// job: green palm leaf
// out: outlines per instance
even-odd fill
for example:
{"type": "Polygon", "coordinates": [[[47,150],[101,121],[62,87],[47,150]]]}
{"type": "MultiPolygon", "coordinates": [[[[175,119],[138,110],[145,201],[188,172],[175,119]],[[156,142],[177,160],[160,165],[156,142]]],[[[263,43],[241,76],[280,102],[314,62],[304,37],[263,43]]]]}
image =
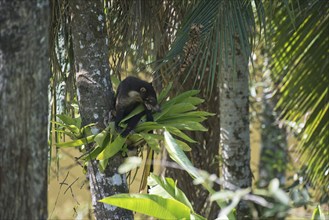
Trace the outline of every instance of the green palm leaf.
{"type": "Polygon", "coordinates": [[[169,51],[163,60],[167,67],[162,69],[167,74],[177,77],[177,74],[186,56],[184,49],[191,39],[190,33],[192,25],[202,25],[201,32],[199,38],[199,42],[196,49],[197,51],[185,70],[183,81],[193,79],[195,86],[201,87],[201,84],[206,86],[207,91],[211,92],[215,85],[215,78],[220,74],[221,66],[228,64],[227,55],[229,51],[234,51],[234,40],[238,39],[241,43],[242,52],[247,60],[251,53],[251,49],[255,41],[256,31],[255,17],[257,17],[261,28],[265,27],[265,17],[263,5],[260,1],[255,1],[254,7],[252,6],[254,1],[236,1],[214,0],[199,1],[191,12],[183,22],[169,51]]]}
{"type": "Polygon", "coordinates": [[[329,34],[328,30],[329,16],[329,5],[328,1],[297,1],[290,4],[287,11],[287,5],[283,4],[277,5],[277,12],[273,13],[270,29],[272,61],[272,71],[274,80],[279,84],[281,96],[277,106],[282,113],[281,117],[288,124],[292,125],[293,129],[297,132],[300,140],[298,146],[303,156],[304,160],[308,165],[309,176],[313,183],[323,185],[329,183],[329,175],[325,175],[329,168],[329,159],[328,155],[329,139],[329,106],[328,102],[329,98],[328,93],[329,78],[328,74],[329,66],[328,54],[329,50],[329,34]]]}

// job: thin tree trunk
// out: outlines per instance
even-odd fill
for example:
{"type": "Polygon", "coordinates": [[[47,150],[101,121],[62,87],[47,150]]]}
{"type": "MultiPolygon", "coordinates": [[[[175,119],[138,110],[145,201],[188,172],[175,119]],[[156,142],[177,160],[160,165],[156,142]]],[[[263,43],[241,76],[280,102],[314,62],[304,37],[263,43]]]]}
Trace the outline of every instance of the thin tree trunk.
{"type": "Polygon", "coordinates": [[[264,76],[264,88],[262,97],[261,132],[261,151],[259,167],[259,178],[258,187],[266,187],[273,178],[278,178],[281,184],[285,184],[285,175],[287,159],[287,147],[286,132],[284,128],[280,128],[276,120],[277,118],[277,114],[274,110],[275,102],[275,98],[273,95],[273,91],[271,91],[270,86],[272,82],[270,77],[268,74],[264,76]]]}
{"type": "Polygon", "coordinates": [[[50,72],[48,61],[48,22],[49,8],[48,1],[36,0],[31,1],[3,0],[0,3],[0,106],[0,203],[0,219],[47,219],[47,170],[48,148],[47,144],[48,110],[48,88],[50,72]]]}
{"type": "MultiPolygon", "coordinates": [[[[75,65],[79,107],[83,125],[97,122],[99,127],[102,128],[104,114],[108,111],[114,108],[114,96],[110,79],[109,80],[110,72],[108,60],[107,35],[104,10],[103,1],[99,0],[80,1],[76,0],[70,0],[71,19],[75,65]]],[[[88,169],[93,205],[95,209],[95,215],[97,219],[132,219],[132,212],[112,206],[98,202],[102,198],[119,193],[127,193],[128,189],[125,175],[122,175],[117,172],[117,167],[121,164],[123,159],[121,155],[117,155],[112,158],[104,173],[99,171],[97,161],[93,161],[89,164],[88,169]]],[[[96,133],[100,131],[93,130],[96,133]]]]}
{"type": "MultiPolygon", "coordinates": [[[[222,175],[225,181],[223,185],[224,189],[235,190],[238,188],[243,188],[250,187],[252,182],[252,176],[250,166],[250,145],[249,122],[249,104],[248,95],[249,91],[248,84],[248,77],[249,73],[248,68],[248,63],[242,53],[238,37],[234,37],[234,51],[228,50],[228,65],[222,68],[222,81],[220,87],[220,128],[223,163],[222,170],[222,175]],[[233,58],[235,58],[235,68],[233,65],[233,58]]],[[[238,205],[237,212],[237,218],[242,220],[246,216],[248,216],[248,207],[243,201],[238,205]]]]}

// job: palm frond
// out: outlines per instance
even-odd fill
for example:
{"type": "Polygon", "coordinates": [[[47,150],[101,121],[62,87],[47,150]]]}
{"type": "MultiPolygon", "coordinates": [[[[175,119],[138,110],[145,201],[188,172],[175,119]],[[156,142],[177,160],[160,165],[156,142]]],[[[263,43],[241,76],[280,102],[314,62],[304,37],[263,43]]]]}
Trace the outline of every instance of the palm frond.
{"type": "Polygon", "coordinates": [[[110,64],[114,74],[120,79],[120,75],[123,71],[127,74],[136,74],[142,71],[147,73],[152,71],[147,64],[154,61],[157,57],[161,56],[161,51],[167,50],[168,45],[172,43],[172,37],[177,30],[178,25],[182,19],[182,14],[191,7],[194,1],[173,1],[155,0],[151,1],[135,0],[108,0],[106,3],[106,11],[109,41],[110,59],[110,64]]]}
{"type": "Polygon", "coordinates": [[[270,31],[270,36],[272,40],[271,45],[273,78],[279,85],[281,97],[278,103],[278,107],[282,113],[282,119],[294,128],[300,138],[299,147],[305,161],[308,165],[308,172],[311,180],[316,184],[328,184],[329,180],[328,170],[329,159],[328,155],[329,139],[329,106],[328,102],[329,98],[328,92],[329,78],[328,74],[329,66],[328,54],[329,50],[329,34],[328,30],[329,16],[329,3],[326,1],[304,1],[300,2],[296,2],[289,4],[289,9],[287,14],[287,5],[279,4],[276,11],[273,14],[270,31]]]}
{"type": "Polygon", "coordinates": [[[259,21],[260,29],[265,28],[265,17],[263,4],[259,1],[236,1],[210,0],[208,1],[199,1],[191,12],[186,17],[177,33],[176,38],[163,60],[167,65],[171,62],[174,64],[169,64],[170,68],[167,68],[165,74],[170,74],[176,78],[182,66],[186,74],[180,74],[184,76],[183,81],[192,80],[196,86],[206,85],[206,89],[211,92],[215,85],[215,78],[220,75],[221,65],[228,65],[228,55],[229,51],[234,51],[234,41],[238,39],[241,45],[242,51],[247,63],[255,41],[256,27],[255,17],[259,21]],[[187,64],[184,59],[189,56],[184,49],[189,43],[191,32],[194,25],[199,25],[202,27],[197,46],[197,51],[194,55],[193,59],[189,59],[187,64]]]}

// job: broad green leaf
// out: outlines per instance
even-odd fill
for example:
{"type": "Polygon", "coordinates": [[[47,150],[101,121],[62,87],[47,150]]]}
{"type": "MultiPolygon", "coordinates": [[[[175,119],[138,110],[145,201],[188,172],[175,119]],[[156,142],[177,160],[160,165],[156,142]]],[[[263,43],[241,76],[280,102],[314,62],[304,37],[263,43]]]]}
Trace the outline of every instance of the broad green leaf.
{"type": "Polygon", "coordinates": [[[161,129],[163,129],[163,125],[159,124],[156,122],[144,122],[139,124],[138,124],[135,129],[134,129],[137,133],[142,131],[145,132],[152,130],[161,129]]]}
{"type": "Polygon", "coordinates": [[[184,130],[197,131],[209,131],[204,126],[197,122],[191,121],[181,121],[180,123],[176,122],[172,122],[168,123],[167,124],[180,130],[184,130]]]}
{"type": "Polygon", "coordinates": [[[74,136],[78,137],[82,135],[79,128],[77,126],[73,125],[69,125],[65,127],[70,130],[74,135],[74,136]]]}
{"type": "Polygon", "coordinates": [[[93,135],[83,138],[71,141],[59,143],[56,144],[56,146],[62,148],[75,147],[80,146],[86,144],[92,143],[94,141],[95,135],[93,135]]]}
{"type": "Polygon", "coordinates": [[[179,103],[182,102],[190,97],[194,96],[200,93],[200,90],[190,90],[186,91],[178,95],[171,100],[175,103],[179,103]]]}
{"type": "Polygon", "coordinates": [[[184,153],[177,144],[174,139],[167,130],[164,132],[165,140],[165,146],[171,159],[172,159],[176,162],[186,171],[194,178],[197,178],[199,175],[196,169],[184,153]]]}
{"type": "Polygon", "coordinates": [[[127,116],[122,120],[121,121],[120,125],[122,122],[124,122],[136,115],[142,112],[143,110],[144,112],[144,107],[141,105],[138,106],[127,116]]]}
{"type": "Polygon", "coordinates": [[[151,173],[149,177],[148,178],[148,185],[150,185],[151,189],[149,190],[150,194],[154,194],[165,197],[166,198],[172,198],[181,202],[187,206],[193,211],[193,207],[184,193],[184,192],[179,189],[172,178],[169,178],[159,177],[151,173]]]}
{"type": "Polygon", "coordinates": [[[181,103],[176,104],[172,106],[171,106],[169,111],[166,112],[166,115],[177,114],[183,113],[186,112],[192,111],[196,109],[196,107],[190,103],[183,102],[181,103]]]}
{"type": "Polygon", "coordinates": [[[204,102],[204,99],[203,99],[196,97],[188,97],[185,102],[192,104],[192,105],[196,106],[204,102]]]}
{"type": "Polygon", "coordinates": [[[107,127],[106,129],[101,132],[101,133],[96,136],[95,141],[100,147],[102,149],[103,149],[111,142],[113,137],[114,137],[114,135],[109,133],[107,127]]]}
{"type": "Polygon", "coordinates": [[[71,138],[69,139],[76,140],[74,139],[79,139],[77,136],[70,131],[60,130],[61,128],[57,129],[54,130],[59,134],[63,135],[67,135],[67,136],[71,138]]]}
{"type": "Polygon", "coordinates": [[[165,117],[158,119],[157,120],[158,123],[167,124],[165,123],[177,120],[175,121],[190,121],[201,122],[207,119],[208,116],[212,116],[216,114],[202,111],[192,111],[190,112],[186,112],[178,114],[170,115],[165,115],[165,117]]]}
{"type": "Polygon", "coordinates": [[[158,134],[141,133],[140,134],[147,143],[149,147],[157,153],[161,152],[160,151],[160,147],[158,141],[159,140],[163,139],[163,136],[158,134]]]}
{"type": "Polygon", "coordinates": [[[119,86],[120,82],[120,80],[116,77],[117,76],[113,74],[113,75],[110,76],[112,84],[113,84],[113,86],[117,88],[119,86]]]}
{"type": "Polygon", "coordinates": [[[59,132],[64,133],[62,132],[64,131],[59,129],[63,129],[65,128],[69,130],[69,132],[65,131],[67,132],[65,134],[69,136],[73,139],[80,138],[81,134],[80,129],[74,125],[68,125],[65,123],[58,122],[56,121],[52,121],[53,124],[58,125],[59,125],[58,129],[56,129],[56,132],[59,132]]]}
{"type": "Polygon", "coordinates": [[[185,113],[190,116],[194,116],[205,117],[217,115],[214,113],[203,111],[194,111],[192,112],[185,113]]]}
{"type": "Polygon", "coordinates": [[[176,142],[180,148],[184,151],[191,151],[191,149],[188,144],[187,144],[184,142],[177,139],[176,140],[175,138],[176,142]]]}
{"type": "Polygon", "coordinates": [[[110,135],[104,130],[103,131],[96,135],[94,139],[95,142],[100,146],[102,146],[103,143],[106,136],[106,135],[110,135]]]}
{"type": "Polygon", "coordinates": [[[190,217],[191,209],[187,206],[180,202],[173,199],[164,198],[160,196],[156,195],[136,194],[117,194],[112,196],[105,198],[99,201],[101,202],[123,208],[136,212],[152,216],[156,218],[163,219],[189,219],[190,217]]]}
{"type": "Polygon", "coordinates": [[[184,114],[172,115],[171,115],[167,117],[162,120],[158,120],[158,123],[161,124],[177,123],[185,122],[187,121],[202,122],[208,118],[204,117],[194,117],[186,115],[183,113],[184,114]]]}
{"type": "Polygon", "coordinates": [[[64,128],[65,126],[66,128],[66,125],[60,122],[52,120],[51,122],[54,124],[58,125],[64,128]]]}
{"type": "Polygon", "coordinates": [[[187,135],[175,127],[173,126],[165,126],[166,129],[171,133],[191,143],[196,143],[196,141],[191,138],[187,135]]]}
{"type": "Polygon", "coordinates": [[[139,133],[134,133],[127,136],[127,138],[128,142],[135,143],[137,143],[143,140],[143,138],[141,134],[139,133]]]}
{"type": "Polygon", "coordinates": [[[326,219],[325,216],[322,211],[320,205],[316,205],[318,206],[314,209],[312,216],[312,220],[324,220],[326,219]]]}
{"type": "Polygon", "coordinates": [[[88,154],[81,158],[84,159],[82,160],[88,161],[92,159],[95,159],[103,150],[104,149],[98,146],[95,146],[93,150],[88,154]]]}
{"type": "Polygon", "coordinates": [[[104,160],[109,158],[113,156],[120,151],[123,147],[125,143],[126,139],[127,138],[124,138],[119,135],[114,139],[114,141],[109,143],[101,153],[97,156],[97,160],[104,160]]]}
{"type": "Polygon", "coordinates": [[[155,121],[159,121],[158,120],[166,115],[169,110],[170,112],[170,107],[174,105],[175,104],[170,104],[172,105],[168,105],[164,108],[165,107],[161,106],[161,112],[154,114],[154,117],[155,121]]]}
{"type": "Polygon", "coordinates": [[[158,97],[158,102],[161,103],[168,95],[168,94],[172,87],[173,84],[174,83],[170,82],[165,89],[161,91],[160,95],[158,97]]]}
{"type": "Polygon", "coordinates": [[[153,130],[166,128],[168,131],[177,136],[191,143],[195,143],[196,141],[192,139],[185,134],[179,129],[186,130],[194,130],[207,131],[207,129],[203,127],[200,123],[194,122],[187,122],[185,121],[180,124],[174,123],[167,123],[159,124],[156,122],[146,122],[136,125],[138,126],[134,129],[138,133],[144,131],[142,132],[147,132],[153,130]]]}
{"type": "Polygon", "coordinates": [[[207,219],[202,216],[196,213],[191,213],[190,218],[192,220],[205,220],[207,219]]]}
{"type": "Polygon", "coordinates": [[[184,92],[175,97],[171,99],[165,103],[163,105],[164,109],[167,106],[169,106],[174,103],[180,103],[184,101],[188,98],[193,96],[199,93],[201,91],[197,90],[190,90],[185,92],[184,92]]]}
{"type": "Polygon", "coordinates": [[[192,112],[187,112],[183,114],[184,116],[193,117],[202,117],[213,116],[216,114],[204,111],[190,111],[192,112]]]}
{"type": "MultiPolygon", "coordinates": [[[[184,153],[179,147],[175,141],[175,140],[167,130],[164,132],[165,140],[165,146],[167,150],[170,157],[176,162],[187,172],[195,179],[199,178],[203,178],[199,173],[197,169],[195,168],[187,157],[184,153]]],[[[214,192],[215,191],[208,186],[203,184],[204,187],[208,190],[210,194],[213,194],[214,192]]],[[[216,201],[221,208],[224,208],[226,204],[225,202],[216,201]]],[[[230,211],[228,215],[229,219],[234,219],[234,215],[230,211]]]]}
{"type": "Polygon", "coordinates": [[[57,115],[56,115],[64,124],[69,125],[73,125],[78,128],[81,128],[81,119],[80,117],[76,118],[73,118],[67,115],[63,114],[59,114],[57,115]]]}
{"type": "Polygon", "coordinates": [[[80,130],[81,135],[85,134],[86,135],[90,135],[94,133],[91,131],[92,127],[95,127],[96,123],[92,123],[90,124],[89,124],[85,126],[83,126],[80,130]]]}

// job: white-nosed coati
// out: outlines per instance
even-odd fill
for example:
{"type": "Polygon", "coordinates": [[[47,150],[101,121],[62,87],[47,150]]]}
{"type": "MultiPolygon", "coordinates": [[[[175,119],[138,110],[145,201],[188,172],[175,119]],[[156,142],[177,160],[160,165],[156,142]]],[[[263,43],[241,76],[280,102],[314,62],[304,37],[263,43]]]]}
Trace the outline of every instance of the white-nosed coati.
{"type": "Polygon", "coordinates": [[[143,115],[146,114],[146,121],[153,121],[152,111],[160,111],[160,108],[157,102],[157,99],[155,91],[151,83],[141,80],[135,77],[130,76],[121,81],[118,87],[116,95],[116,113],[115,126],[118,131],[120,131],[119,122],[131,113],[139,104],[143,104],[145,110],[142,112],[134,116],[126,121],[127,125],[126,129],[121,133],[121,136],[125,137],[134,129],[140,120],[143,115]]]}

